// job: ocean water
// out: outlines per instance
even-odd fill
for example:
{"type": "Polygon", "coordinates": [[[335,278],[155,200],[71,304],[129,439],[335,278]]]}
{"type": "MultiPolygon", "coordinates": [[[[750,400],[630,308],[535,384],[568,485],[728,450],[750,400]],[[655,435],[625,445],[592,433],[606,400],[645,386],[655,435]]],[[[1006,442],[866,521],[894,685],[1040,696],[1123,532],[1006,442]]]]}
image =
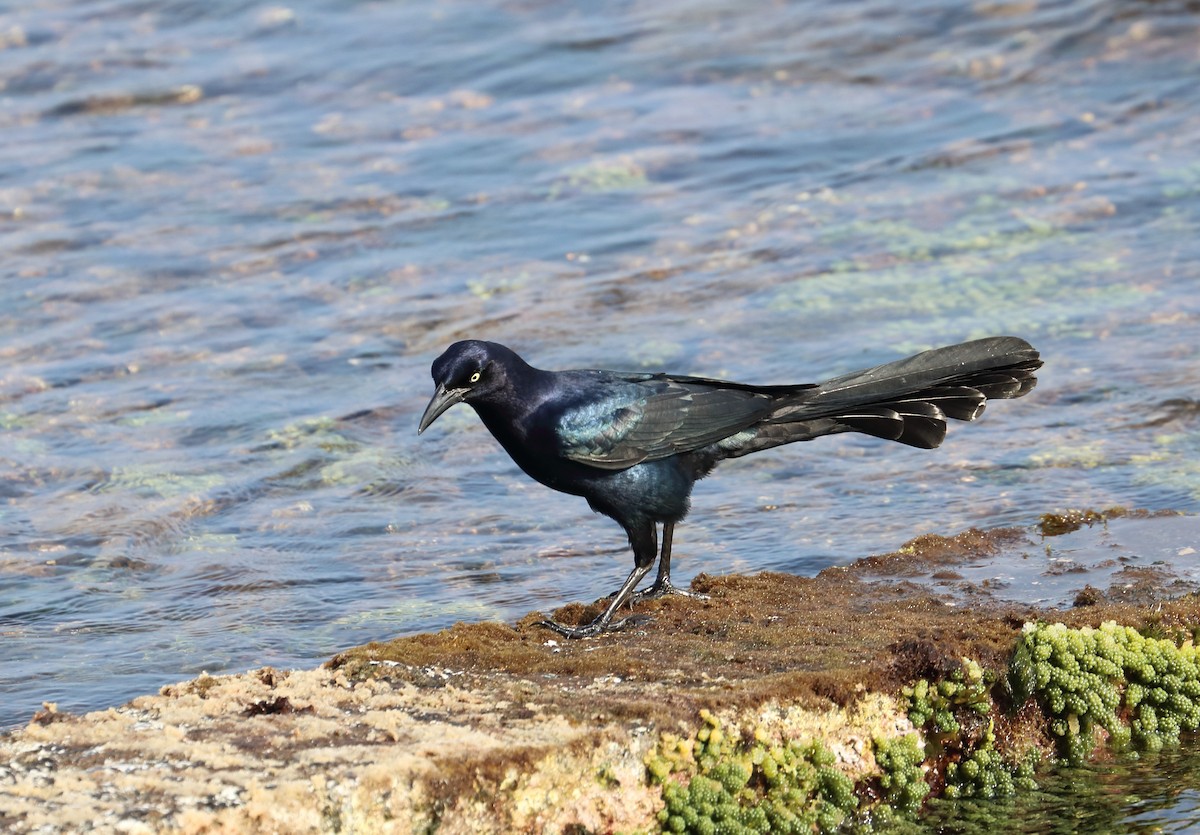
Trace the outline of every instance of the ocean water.
{"type": "Polygon", "coordinates": [[[485,618],[506,619],[611,591],[631,566],[617,525],[523,477],[465,406],[451,411],[418,440],[415,424],[432,390],[428,365],[451,341],[471,337],[504,341],[537,366],[657,369],[767,383],[810,382],[940,344],[1005,332],[1031,339],[1047,363],[1028,398],[994,404],[978,424],[954,426],[943,448],[927,453],[854,436],[823,440],[728,463],[696,488],[693,515],[676,531],[676,577],[769,569],[804,573],[896,547],[917,534],[1035,523],[1042,513],[1073,507],[1200,511],[1200,14],[1190,2],[819,2],[759,5],[717,0],[551,4],[531,2],[301,2],[249,6],[224,0],[34,0],[0,7],[0,728],[22,724],[45,700],[74,711],[104,707],[199,673],[316,664],[348,645],[485,618]]]}

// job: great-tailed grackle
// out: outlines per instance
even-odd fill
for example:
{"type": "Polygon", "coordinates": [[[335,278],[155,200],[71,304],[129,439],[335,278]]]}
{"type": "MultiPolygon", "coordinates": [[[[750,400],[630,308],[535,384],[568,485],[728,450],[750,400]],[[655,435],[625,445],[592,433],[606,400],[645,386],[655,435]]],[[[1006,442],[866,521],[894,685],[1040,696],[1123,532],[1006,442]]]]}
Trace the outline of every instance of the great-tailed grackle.
{"type": "Polygon", "coordinates": [[[669,579],[673,527],[687,515],[692,487],[721,461],[784,444],[849,431],[928,449],[938,447],[945,436],[947,418],[969,421],[981,416],[988,398],[1019,398],[1035,386],[1039,352],[1017,337],[989,338],[926,351],[911,357],[816,384],[762,386],[678,375],[596,370],[544,371],[531,366],[502,344],[472,340],[454,343],[431,365],[436,391],[420,419],[419,434],[454,403],[467,402],[524,473],[549,487],[586,498],[593,510],[613,518],[627,531],[636,565],[599,619],[579,628],[544,620],[543,625],[574,639],[621,628],[630,621],[613,619],[659,556],[657,579],[639,598],[688,593],[675,588],[669,579]],[[661,555],[657,554],[657,524],[664,526],[661,555]]]}

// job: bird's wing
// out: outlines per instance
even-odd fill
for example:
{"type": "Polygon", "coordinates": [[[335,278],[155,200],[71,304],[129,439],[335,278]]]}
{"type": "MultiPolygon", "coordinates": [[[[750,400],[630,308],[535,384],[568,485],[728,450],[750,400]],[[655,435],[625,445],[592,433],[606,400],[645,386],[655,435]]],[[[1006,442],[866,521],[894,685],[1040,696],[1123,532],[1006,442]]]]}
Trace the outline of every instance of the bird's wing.
{"type": "Polygon", "coordinates": [[[562,454],[571,460],[604,469],[623,469],[644,461],[659,459],[700,448],[730,436],[756,423],[771,412],[775,398],[771,393],[755,390],[751,387],[698,378],[588,371],[606,381],[602,395],[589,398],[563,411],[555,426],[562,454]]]}

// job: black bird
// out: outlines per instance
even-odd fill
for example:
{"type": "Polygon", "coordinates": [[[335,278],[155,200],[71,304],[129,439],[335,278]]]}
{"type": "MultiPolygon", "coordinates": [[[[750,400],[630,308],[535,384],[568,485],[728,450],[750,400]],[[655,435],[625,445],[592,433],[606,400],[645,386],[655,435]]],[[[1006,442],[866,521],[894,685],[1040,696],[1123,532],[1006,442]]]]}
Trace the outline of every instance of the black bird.
{"type": "Polygon", "coordinates": [[[420,420],[419,434],[450,407],[462,401],[472,406],[487,428],[525,473],[552,489],[586,498],[592,510],[613,518],[626,530],[636,565],[600,617],[586,626],[572,627],[545,620],[542,624],[571,639],[621,628],[630,621],[613,619],[659,556],[659,568],[653,586],[635,597],[653,598],[668,594],[688,594],[670,584],[672,527],[686,516],[694,483],[722,461],[784,444],[844,432],[858,432],[920,448],[937,448],[945,437],[947,418],[969,421],[982,415],[987,398],[1016,398],[1036,385],[1034,373],[1041,365],[1038,352],[1022,339],[1005,335],[944,347],[817,384],[763,386],[670,374],[592,370],[546,371],[535,368],[502,344],[472,340],[454,343],[431,364],[436,390],[420,420]],[[657,555],[657,523],[663,526],[661,555],[657,555]]]}

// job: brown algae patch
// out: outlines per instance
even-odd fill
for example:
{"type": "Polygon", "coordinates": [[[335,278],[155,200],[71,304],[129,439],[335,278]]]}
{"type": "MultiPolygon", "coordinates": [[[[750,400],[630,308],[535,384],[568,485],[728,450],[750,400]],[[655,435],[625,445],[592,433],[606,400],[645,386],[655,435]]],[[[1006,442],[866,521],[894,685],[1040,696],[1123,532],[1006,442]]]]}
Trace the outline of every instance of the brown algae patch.
{"type": "MultiPolygon", "coordinates": [[[[753,576],[697,577],[691,587],[710,596],[708,601],[669,598],[638,606],[638,612],[654,618],[646,628],[579,642],[564,641],[536,625],[542,615],[534,612],[513,627],[500,624],[458,624],[448,630],[364,646],[341,654],[330,663],[353,677],[378,677],[427,685],[440,674],[486,683],[490,687],[524,694],[533,682],[541,700],[578,719],[636,715],[662,724],[692,719],[701,707],[754,707],[774,699],[815,706],[853,704],[863,692],[884,689],[900,681],[893,646],[936,629],[954,659],[967,652],[1001,661],[998,646],[1009,643],[1013,627],[1002,625],[998,636],[979,622],[977,613],[957,610],[917,590],[864,583],[848,571],[828,571],[813,579],[769,572],[753,576]]],[[[561,622],[587,622],[600,606],[571,605],[553,613],[561,622]]]]}
{"type": "Polygon", "coordinates": [[[1043,537],[1058,536],[1076,531],[1085,526],[1104,525],[1111,520],[1123,518],[1135,518],[1139,519],[1158,518],[1182,515],[1174,511],[1152,511],[1114,506],[1102,510],[1088,509],[1071,509],[1060,512],[1042,514],[1038,528],[1043,537]]]}
{"type": "MultiPolygon", "coordinates": [[[[22,730],[0,738],[0,828],[21,833],[49,827],[135,832],[507,832],[704,831],[716,822],[802,831],[915,815],[928,795],[997,796],[1026,788],[1051,758],[1078,760],[1114,748],[1173,744],[1200,714],[1200,673],[1191,643],[1200,631],[1200,597],[1181,591],[1171,570],[1144,571],[1137,599],[1097,589],[1080,573],[1072,604],[1052,609],[976,594],[969,605],[911,579],[932,572],[962,574],[972,562],[1042,545],[1037,532],[1007,529],[918,538],[892,553],[805,578],[782,574],[696,578],[691,587],[709,600],[670,598],[637,606],[654,621],[636,630],[567,642],[537,626],[538,612],[513,625],[478,622],[347,650],[319,670],[200,677],[113,709],[75,717],[47,708],[22,730]]],[[[554,614],[563,622],[586,622],[602,603],[568,605],[554,614]]],[[[1092,531],[1082,517],[1080,528],[1053,538],[1059,548],[1092,531]]]]}

